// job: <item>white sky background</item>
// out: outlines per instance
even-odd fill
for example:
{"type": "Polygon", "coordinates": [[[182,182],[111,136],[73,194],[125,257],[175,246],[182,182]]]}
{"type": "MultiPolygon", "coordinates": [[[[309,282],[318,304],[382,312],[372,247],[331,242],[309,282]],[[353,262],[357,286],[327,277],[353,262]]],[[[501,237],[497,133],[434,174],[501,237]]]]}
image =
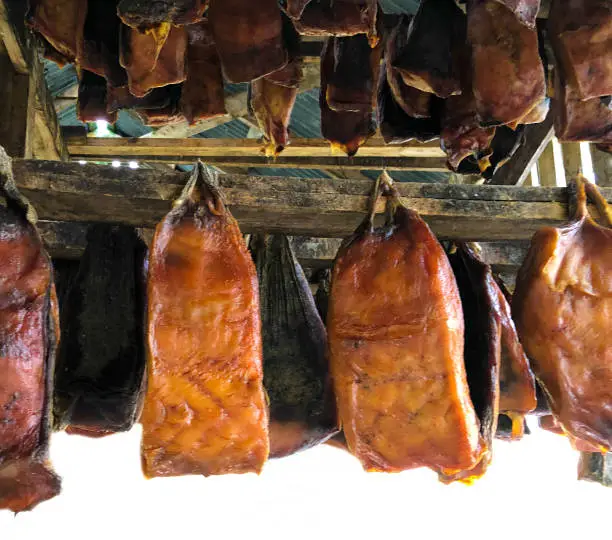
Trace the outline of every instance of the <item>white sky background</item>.
{"type": "Polygon", "coordinates": [[[140,428],[127,433],[96,440],[62,434],[54,435],[51,454],[56,469],[63,478],[62,495],[14,518],[9,512],[0,512],[0,540],[60,540],[137,539],[149,540],[242,539],[288,540],[299,539],[464,539],[568,539],[611,538],[612,489],[576,480],[577,455],[565,438],[538,430],[517,443],[496,442],[494,461],[486,476],[472,486],[440,484],[430,470],[418,470],[397,474],[364,473],[356,459],[343,451],[324,445],[285,459],[268,462],[260,478],[252,474],[205,478],[192,477],[146,480],[141,476],[139,452],[140,428]]]}

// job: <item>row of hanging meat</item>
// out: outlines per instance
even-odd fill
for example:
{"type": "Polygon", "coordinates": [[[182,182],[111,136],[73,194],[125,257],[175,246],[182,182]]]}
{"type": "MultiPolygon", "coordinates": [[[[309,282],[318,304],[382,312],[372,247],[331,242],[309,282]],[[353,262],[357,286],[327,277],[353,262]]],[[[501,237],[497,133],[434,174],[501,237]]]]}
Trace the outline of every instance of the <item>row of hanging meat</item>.
{"type": "Polygon", "coordinates": [[[354,234],[343,243],[334,264],[329,292],[322,284],[317,294],[318,310],[304,274],[284,236],[253,236],[248,249],[237,223],[224,205],[211,173],[198,164],[178,201],[157,227],[149,251],[132,227],[100,224],[90,227],[87,248],[78,265],[62,264],[54,269],[32,222],[32,212],[8,180],[0,209],[0,508],[22,511],[59,493],[61,483],[48,461],[47,446],[52,429],[94,437],[129,430],[137,420],[143,425],[142,464],[146,477],[260,472],[267,459],[286,456],[328,440],[349,450],[368,471],[394,472],[423,466],[434,470],[443,482],[472,481],[484,474],[492,460],[494,435],[520,440],[527,413],[543,414],[543,427],[565,433],[577,448],[605,462],[602,452],[612,449],[612,341],[612,229],[598,225],[588,216],[586,193],[593,199],[607,225],[612,227],[612,213],[595,187],[579,178],[570,188],[572,222],[565,228],[538,231],[519,274],[511,312],[509,296],[472,245],[457,242],[445,250],[418,214],[404,206],[389,177],[384,174],[375,185],[368,214],[354,234]],[[386,223],[374,228],[374,210],[381,196],[386,200],[386,223]],[[534,372],[542,392],[538,398],[534,372]]]}
{"type": "Polygon", "coordinates": [[[289,122],[302,77],[300,35],[325,36],[321,60],[320,109],[322,134],[335,147],[352,156],[379,128],[386,143],[401,144],[412,140],[427,141],[439,138],[452,170],[491,176],[523,143],[523,125],[543,122],[552,106],[557,138],[566,141],[593,141],[608,149],[612,143],[612,7],[608,0],[552,0],[547,25],[535,26],[541,0],[470,0],[460,6],[453,0],[423,0],[416,15],[398,17],[387,27],[375,0],[287,0],[282,7],[274,0],[169,0],[154,3],[137,0],[32,0],[28,23],[46,39],[48,57],[60,62],[76,62],[80,75],[78,113],[82,121],[115,120],[118,109],[135,108],[150,126],[186,119],[192,122],[225,114],[224,82],[250,82],[250,106],[264,134],[266,155],[277,155],[289,142],[289,122]]]}

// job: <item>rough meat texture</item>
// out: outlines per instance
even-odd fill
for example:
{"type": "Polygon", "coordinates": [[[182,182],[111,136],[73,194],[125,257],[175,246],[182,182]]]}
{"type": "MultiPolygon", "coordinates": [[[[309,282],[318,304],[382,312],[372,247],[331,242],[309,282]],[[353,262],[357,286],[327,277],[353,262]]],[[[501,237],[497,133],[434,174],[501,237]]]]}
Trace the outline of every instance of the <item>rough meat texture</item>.
{"type": "Polygon", "coordinates": [[[77,62],[80,68],[90,71],[105,78],[110,86],[122,86],[126,84],[127,75],[119,62],[119,38],[121,23],[116,13],[116,5],[118,0],[87,0],[87,12],[82,33],[77,35],[77,62]]]}
{"type": "Polygon", "coordinates": [[[188,474],[213,474],[259,472],[268,456],[268,417],[263,387],[261,329],[256,271],[236,222],[223,205],[216,190],[202,180],[203,166],[198,163],[193,174],[197,184],[184,194],[178,204],[157,227],[150,253],[148,283],[148,387],[141,419],[143,427],[142,460],[145,475],[149,477],[188,474]]]}
{"type": "Polygon", "coordinates": [[[260,0],[256,2],[249,0],[211,0],[208,12],[208,19],[221,61],[225,77],[231,82],[248,82],[278,70],[288,63],[288,54],[283,44],[281,11],[276,0],[260,0]]]}
{"type": "Polygon", "coordinates": [[[540,0],[495,0],[513,12],[514,14],[521,23],[530,27],[530,28],[534,28],[536,23],[536,19],[540,6],[540,0]]]}
{"type": "Polygon", "coordinates": [[[327,82],[326,100],[330,108],[337,111],[372,111],[375,95],[382,47],[371,48],[366,36],[362,34],[349,37],[332,38],[334,67],[327,82]]]}
{"type": "Polygon", "coordinates": [[[87,246],[81,258],[79,270],[62,303],[62,335],[54,384],[54,416],[56,429],[70,426],[71,430],[94,436],[129,430],[135,422],[141,401],[145,359],[143,339],[144,329],[143,311],[144,291],[143,268],[146,247],[133,227],[105,224],[90,225],[87,235],[87,246]]]}
{"type": "Polygon", "coordinates": [[[458,62],[456,44],[465,42],[465,16],[452,0],[423,0],[416,15],[411,22],[402,47],[398,49],[392,65],[399,71],[405,83],[422,91],[432,93],[444,99],[461,92],[460,71],[458,62]]]}
{"type": "Polygon", "coordinates": [[[430,117],[418,118],[409,116],[399,105],[395,100],[387,79],[386,59],[380,69],[380,77],[378,85],[377,110],[377,118],[381,134],[386,144],[401,144],[415,139],[422,142],[432,141],[440,136],[440,100],[433,95],[430,110],[430,117]]]}
{"type": "Polygon", "coordinates": [[[412,86],[405,84],[399,71],[393,67],[398,51],[402,50],[406,44],[411,17],[403,15],[386,40],[384,57],[385,57],[387,81],[390,87],[395,102],[403,109],[405,113],[414,118],[425,118],[431,116],[431,111],[432,95],[428,92],[424,92],[412,86]]]}
{"type": "Polygon", "coordinates": [[[171,23],[175,25],[182,25],[191,24],[199,21],[207,6],[207,0],[121,0],[118,5],[117,12],[122,21],[129,26],[143,30],[165,23],[171,23]]]}
{"type": "Polygon", "coordinates": [[[463,315],[457,286],[444,251],[425,223],[412,211],[399,206],[395,215],[395,228],[383,231],[359,230],[341,247],[334,265],[328,319],[330,359],[340,421],[350,450],[359,458],[367,471],[398,471],[423,465],[435,469],[471,469],[481,456],[478,422],[470,399],[463,362],[463,315]]]}
{"type": "Polygon", "coordinates": [[[28,15],[28,24],[35,30],[41,34],[56,51],[70,62],[74,62],[77,55],[77,38],[82,35],[87,9],[87,0],[31,0],[28,15]]]}
{"type": "Polygon", "coordinates": [[[309,285],[286,237],[276,235],[267,237],[259,236],[252,240],[251,247],[256,264],[259,282],[263,337],[264,384],[270,401],[270,457],[282,457],[313,446],[324,441],[337,432],[335,408],[327,358],[327,339],[325,327],[317,311],[309,285]]]}
{"type": "Polygon", "coordinates": [[[443,482],[461,481],[469,483],[483,475],[491,462],[493,441],[497,426],[500,395],[501,318],[496,285],[489,266],[482,261],[471,246],[461,243],[456,246],[456,251],[448,256],[459,288],[465,323],[464,360],[471,400],[479,420],[481,440],[484,451],[478,463],[471,469],[459,471],[443,471],[440,477],[443,482]]]}
{"type": "Polygon", "coordinates": [[[188,43],[187,48],[187,77],[183,85],[180,105],[183,113],[188,122],[192,124],[205,119],[226,114],[223,80],[220,62],[207,22],[203,22],[187,26],[188,43]]]}
{"type": "Polygon", "coordinates": [[[299,19],[294,20],[296,28],[300,34],[315,36],[351,36],[359,34],[367,34],[374,45],[377,40],[376,25],[378,7],[376,0],[364,0],[360,2],[354,2],[343,0],[311,0],[303,11],[299,19]]]}
{"type": "Polygon", "coordinates": [[[555,96],[552,101],[552,105],[555,133],[559,140],[568,142],[575,141],[588,141],[606,144],[612,144],[612,110],[605,98],[593,98],[585,101],[581,101],[571,86],[560,79],[558,72],[555,81],[555,96]]]}
{"type": "Polygon", "coordinates": [[[57,324],[57,303],[52,301],[54,297],[51,263],[36,232],[17,210],[0,206],[0,508],[17,512],[28,510],[59,493],[60,481],[48,462],[48,441],[50,433],[50,412],[49,407],[54,354],[57,343],[55,333],[59,331],[57,324]]]}
{"type": "Polygon", "coordinates": [[[354,155],[362,144],[376,132],[371,111],[335,111],[330,108],[327,102],[327,82],[332,73],[334,68],[333,47],[332,42],[334,38],[330,38],[325,42],[321,55],[321,83],[319,99],[321,118],[321,129],[323,137],[329,141],[332,146],[332,150],[338,149],[350,156],[354,155]]]}
{"type": "Polygon", "coordinates": [[[259,126],[263,133],[265,142],[264,153],[268,156],[277,156],[289,143],[289,134],[288,129],[292,111],[297,95],[297,89],[277,84],[268,80],[264,77],[252,82],[251,87],[250,104],[259,126]]]}
{"type": "Polygon", "coordinates": [[[166,27],[161,35],[150,32],[146,34],[141,33],[137,30],[124,26],[122,30],[122,49],[121,62],[127,69],[130,93],[138,97],[143,97],[153,89],[183,82],[187,76],[185,61],[187,48],[187,31],[185,27],[166,27]]]}
{"type": "Polygon", "coordinates": [[[573,88],[581,100],[612,95],[612,3],[608,0],[554,0],[551,5],[548,26],[551,43],[554,50],[557,63],[563,77],[573,88]]]}
{"type": "Polygon", "coordinates": [[[468,0],[468,40],[472,47],[472,84],[481,121],[484,125],[518,124],[546,99],[545,73],[539,53],[537,31],[522,24],[513,13],[495,0],[468,0]]]}
{"type": "Polygon", "coordinates": [[[552,411],[568,435],[599,448],[612,450],[612,412],[609,406],[612,396],[612,344],[610,337],[612,314],[612,230],[598,225],[588,216],[582,179],[578,179],[578,200],[575,221],[562,228],[544,228],[534,235],[529,252],[518,275],[512,310],[518,333],[536,374],[546,393],[552,411]]]}
{"type": "Polygon", "coordinates": [[[496,284],[499,313],[501,320],[501,351],[500,374],[500,398],[499,411],[510,418],[512,422],[511,439],[518,439],[522,437],[524,428],[524,415],[535,410],[537,405],[535,379],[529,361],[519,340],[515,326],[511,316],[511,311],[509,301],[509,296],[498,280],[496,284]]]}

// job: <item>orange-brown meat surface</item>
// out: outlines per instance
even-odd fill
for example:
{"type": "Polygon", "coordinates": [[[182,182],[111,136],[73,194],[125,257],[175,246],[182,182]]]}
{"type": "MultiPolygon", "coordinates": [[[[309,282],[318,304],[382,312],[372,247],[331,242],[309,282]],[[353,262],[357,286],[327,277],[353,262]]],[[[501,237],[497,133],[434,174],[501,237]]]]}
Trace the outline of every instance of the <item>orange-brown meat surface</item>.
{"type": "Polygon", "coordinates": [[[268,156],[277,156],[289,143],[289,134],[288,129],[292,111],[299,89],[278,84],[263,77],[251,83],[251,89],[250,104],[259,126],[263,133],[265,142],[264,153],[268,156]]]}
{"type": "Polygon", "coordinates": [[[183,85],[181,95],[181,109],[188,122],[192,124],[201,120],[221,115],[226,113],[224,95],[223,79],[220,62],[207,21],[187,26],[188,41],[187,50],[187,77],[183,85]]]}
{"type": "Polygon", "coordinates": [[[77,38],[82,35],[87,9],[87,0],[31,0],[28,16],[28,24],[45,38],[50,45],[68,61],[74,61],[77,54],[77,38]]]}
{"type": "Polygon", "coordinates": [[[493,125],[519,123],[546,99],[545,75],[539,52],[537,31],[521,23],[514,13],[495,0],[469,0],[468,5],[468,40],[472,47],[472,84],[481,121],[484,125],[493,125]]]}
{"type": "MultiPolygon", "coordinates": [[[[53,471],[48,461],[48,441],[50,433],[50,397],[54,355],[57,344],[57,303],[51,301],[54,296],[51,263],[35,230],[24,218],[19,209],[0,205],[0,509],[9,509],[15,512],[28,510],[59,493],[60,481],[53,471]]],[[[3,179],[0,171],[0,186],[3,179]]]]}
{"type": "Polygon", "coordinates": [[[399,206],[395,212],[393,228],[372,229],[371,220],[364,223],[339,251],[333,270],[328,319],[328,333],[331,367],[340,421],[350,450],[368,471],[398,471],[424,465],[438,471],[471,469],[480,458],[482,452],[478,421],[470,397],[463,360],[464,323],[461,302],[454,277],[444,251],[428,227],[415,212],[399,206]]]}
{"type": "Polygon", "coordinates": [[[143,427],[142,458],[144,472],[147,477],[189,474],[211,474],[259,472],[268,456],[268,415],[263,386],[261,329],[256,272],[236,221],[224,207],[217,190],[203,180],[203,165],[197,164],[191,181],[180,201],[157,227],[150,253],[148,284],[148,386],[141,419],[143,427]]]}
{"type": "Polygon", "coordinates": [[[168,25],[163,25],[153,30],[144,33],[124,25],[121,30],[121,63],[126,69],[130,91],[134,96],[143,97],[153,89],[182,82],[187,78],[186,69],[187,31],[185,27],[176,27],[168,25]]]}
{"type": "Polygon", "coordinates": [[[231,82],[248,82],[278,70],[288,63],[288,54],[283,44],[281,12],[277,0],[260,0],[256,2],[249,0],[211,0],[208,12],[208,19],[221,61],[225,77],[231,82]]]}
{"type": "Polygon", "coordinates": [[[360,1],[344,0],[311,0],[305,7],[298,18],[294,18],[296,28],[301,35],[322,36],[351,36],[359,34],[367,34],[373,43],[377,40],[376,27],[378,5],[376,0],[364,0],[360,1]]]}
{"type": "Polygon", "coordinates": [[[208,4],[207,0],[121,0],[117,7],[117,13],[124,23],[134,28],[141,30],[145,30],[164,23],[171,23],[177,26],[195,23],[200,20],[208,4]]]}
{"type": "Polygon", "coordinates": [[[551,4],[548,28],[556,59],[565,79],[576,89],[578,96],[581,100],[612,95],[612,3],[608,0],[554,0],[551,4]]]}
{"type": "MultiPolygon", "coordinates": [[[[570,438],[579,439],[597,448],[612,449],[612,411],[609,405],[612,399],[612,342],[610,338],[612,315],[612,229],[597,225],[587,213],[584,181],[580,176],[571,187],[570,197],[577,200],[572,222],[563,228],[544,228],[534,235],[528,255],[518,275],[512,308],[513,315],[521,341],[530,359],[533,369],[547,396],[552,412],[570,438]]],[[[587,189],[596,201],[604,205],[598,197],[594,186],[589,185],[587,189]]]]}

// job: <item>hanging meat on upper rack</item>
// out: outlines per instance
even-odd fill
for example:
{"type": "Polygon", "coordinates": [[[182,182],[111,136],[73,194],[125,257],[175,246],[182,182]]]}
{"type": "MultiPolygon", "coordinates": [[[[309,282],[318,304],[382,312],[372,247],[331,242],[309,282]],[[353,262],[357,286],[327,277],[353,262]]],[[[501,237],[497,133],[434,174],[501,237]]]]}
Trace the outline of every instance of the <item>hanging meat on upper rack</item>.
{"type": "Polygon", "coordinates": [[[153,89],[182,82],[187,78],[186,63],[186,57],[188,38],[186,27],[179,27],[166,25],[155,30],[142,33],[138,30],[122,25],[121,30],[121,53],[120,60],[127,73],[129,89],[132,94],[138,97],[143,97],[153,89]]]}
{"type": "Polygon", "coordinates": [[[165,23],[170,23],[177,26],[195,23],[200,20],[207,6],[208,0],[120,0],[117,9],[117,13],[123,22],[127,25],[143,31],[165,23]]]}
{"type": "Polygon", "coordinates": [[[465,329],[464,336],[464,361],[471,401],[479,420],[481,443],[483,451],[479,460],[473,468],[439,474],[443,482],[461,481],[469,483],[483,475],[491,462],[493,440],[496,432],[500,398],[501,317],[499,304],[498,289],[489,266],[481,260],[474,247],[464,243],[457,243],[451,250],[448,256],[459,290],[463,312],[465,329]]]}
{"type": "Polygon", "coordinates": [[[505,416],[509,422],[509,431],[502,436],[498,425],[497,437],[510,440],[519,440],[525,432],[525,415],[534,411],[537,407],[536,385],[534,376],[527,357],[518,337],[514,323],[512,319],[510,306],[511,298],[509,293],[500,279],[496,277],[496,293],[498,298],[497,305],[501,322],[501,351],[499,384],[500,388],[500,401],[499,405],[500,423],[505,416]]]}
{"type": "MultiPolygon", "coordinates": [[[[519,22],[531,28],[535,28],[536,24],[536,19],[540,9],[540,4],[541,0],[494,0],[512,12],[519,22]]],[[[464,4],[470,0],[457,0],[459,3],[464,4]]]]}
{"type": "Polygon", "coordinates": [[[435,94],[443,99],[461,92],[460,69],[458,62],[456,43],[465,43],[465,16],[453,0],[423,0],[416,15],[409,26],[401,48],[397,50],[392,67],[399,71],[405,83],[422,91],[435,94]]]}
{"type": "Polygon", "coordinates": [[[45,251],[40,237],[33,224],[36,218],[34,210],[18,195],[12,175],[10,159],[0,146],[0,509],[8,509],[17,512],[28,510],[60,493],[60,479],[53,471],[48,458],[48,448],[51,426],[52,386],[55,354],[59,335],[58,309],[50,258],[45,251]]]}
{"type": "Polygon", "coordinates": [[[328,317],[328,333],[332,378],[336,395],[339,418],[349,449],[368,471],[397,471],[423,466],[449,474],[472,469],[480,460],[485,449],[479,433],[479,422],[470,398],[463,359],[464,341],[464,325],[461,301],[449,262],[441,245],[417,213],[403,206],[384,172],[372,194],[369,214],[352,236],[345,241],[339,251],[333,269],[328,317]],[[374,229],[373,220],[381,189],[385,189],[387,222],[383,227],[374,229]]]}
{"type": "Polygon", "coordinates": [[[596,449],[612,450],[612,413],[608,405],[612,398],[612,343],[609,338],[612,318],[612,229],[596,224],[587,210],[587,194],[597,206],[608,227],[612,226],[612,213],[596,187],[579,175],[569,186],[571,223],[561,228],[545,227],[533,236],[529,252],[518,274],[512,307],[513,315],[521,341],[531,361],[532,367],[547,396],[552,413],[572,440],[589,444],[596,449]]]}
{"type": "Polygon", "coordinates": [[[270,410],[270,457],[283,457],[323,442],[337,432],[335,404],[332,391],[327,358],[327,339],[325,327],[317,311],[309,285],[286,237],[281,235],[269,236],[254,236],[251,241],[251,248],[256,265],[260,292],[260,303],[262,326],[264,385],[268,395],[270,410]]]}
{"type": "Polygon", "coordinates": [[[60,56],[66,62],[75,62],[77,55],[77,41],[83,33],[83,28],[87,11],[87,0],[30,0],[27,21],[30,27],[44,37],[46,41],[60,56]]]}
{"type": "Polygon", "coordinates": [[[97,224],[90,226],[87,235],[87,246],[81,258],[78,273],[67,293],[62,299],[61,312],[62,335],[55,374],[54,419],[57,430],[66,428],[68,432],[95,437],[131,429],[137,415],[141,399],[145,361],[142,339],[144,332],[143,310],[144,296],[144,262],[146,247],[133,227],[119,225],[97,224]]]}
{"type": "Polygon", "coordinates": [[[158,127],[184,121],[185,119],[181,107],[182,85],[176,84],[153,90],[166,90],[168,93],[167,105],[161,107],[157,106],[153,107],[139,108],[135,111],[142,120],[145,125],[153,127],[158,127]]]}
{"type": "Polygon", "coordinates": [[[429,117],[410,117],[395,100],[387,79],[388,70],[386,66],[387,60],[384,60],[379,72],[379,76],[377,104],[377,119],[381,134],[386,144],[402,144],[412,140],[417,140],[423,142],[434,140],[440,136],[440,117],[442,100],[432,95],[429,117]]]}
{"type": "MultiPolygon", "coordinates": [[[[513,129],[507,126],[498,126],[495,131],[495,134],[491,142],[491,153],[488,158],[489,167],[481,171],[482,175],[487,181],[492,179],[495,173],[509,161],[525,141],[524,126],[521,125],[513,129]]],[[[469,162],[470,158],[463,161],[463,163],[469,162]]]]}
{"type": "Polygon", "coordinates": [[[152,89],[144,97],[135,97],[129,90],[128,86],[116,87],[107,87],[106,94],[106,110],[109,116],[117,113],[122,109],[132,109],[137,111],[146,110],[164,109],[170,105],[173,95],[173,85],[152,89]]]}
{"type": "Polygon", "coordinates": [[[328,38],[324,43],[321,55],[321,83],[319,100],[321,117],[321,129],[323,137],[329,141],[332,146],[332,150],[338,149],[350,156],[354,155],[362,144],[375,133],[376,128],[373,117],[372,110],[360,110],[356,111],[331,109],[327,101],[327,94],[328,80],[332,77],[336,63],[334,57],[334,40],[341,38],[328,38]]]}
{"type": "Polygon", "coordinates": [[[337,38],[332,39],[331,44],[333,51],[334,66],[327,80],[326,101],[330,108],[336,111],[372,111],[376,92],[377,78],[382,52],[382,47],[371,48],[367,37],[363,33],[354,36],[337,38]]]}
{"type": "Polygon", "coordinates": [[[612,3],[608,0],[552,0],[549,13],[548,28],[551,43],[555,54],[556,64],[561,73],[562,78],[575,90],[577,99],[583,100],[612,95],[612,3]]]}
{"type": "Polygon", "coordinates": [[[384,54],[386,65],[386,77],[394,100],[403,110],[406,114],[414,118],[428,118],[431,114],[432,94],[428,92],[424,92],[412,86],[408,85],[404,82],[400,72],[393,67],[396,60],[397,54],[405,48],[409,34],[409,30],[411,17],[403,14],[395,26],[386,37],[384,54]]]}
{"type": "Polygon", "coordinates": [[[182,87],[180,106],[184,116],[190,124],[206,119],[226,114],[223,81],[221,65],[207,20],[186,26],[188,41],[186,63],[187,77],[182,87]]]}
{"type": "Polygon", "coordinates": [[[285,0],[285,4],[283,8],[287,15],[293,19],[299,19],[307,5],[311,0],[285,0]]]}
{"type": "Polygon", "coordinates": [[[81,70],[79,81],[77,103],[77,116],[81,122],[94,122],[98,120],[105,120],[113,124],[117,118],[117,114],[115,111],[109,112],[107,107],[108,97],[108,85],[106,80],[102,77],[92,72],[85,70],[81,70]]]}
{"type": "MultiPolygon", "coordinates": [[[[490,166],[489,158],[493,152],[491,145],[496,131],[494,127],[481,127],[477,106],[472,87],[471,58],[470,49],[466,42],[465,32],[456,34],[455,39],[452,44],[454,62],[459,69],[460,93],[448,97],[442,104],[440,143],[442,149],[446,152],[448,159],[447,164],[451,170],[465,174],[480,174],[490,166]]],[[[462,17],[465,25],[465,15],[456,15],[457,19],[462,17]]]]}
{"type": "Polygon", "coordinates": [[[211,0],[207,16],[221,62],[225,77],[231,82],[248,82],[278,70],[288,63],[288,54],[283,42],[283,27],[280,8],[276,0],[260,0],[256,2],[249,0],[211,0]]]}
{"type": "Polygon", "coordinates": [[[119,37],[121,26],[121,22],[117,16],[117,0],[87,0],[87,12],[83,28],[83,32],[77,35],[77,63],[80,68],[90,71],[105,78],[110,86],[122,86],[126,84],[127,76],[119,61],[119,37]]]}
{"type": "Polygon", "coordinates": [[[141,420],[143,427],[142,458],[143,470],[147,477],[192,474],[213,474],[259,472],[268,456],[268,414],[263,384],[261,328],[256,270],[235,220],[226,208],[208,170],[198,161],[182,194],[172,210],[157,227],[150,251],[148,274],[147,301],[148,384],[141,420]]]}
{"type": "Polygon", "coordinates": [[[472,49],[472,84],[478,112],[483,126],[508,124],[513,127],[525,121],[533,110],[546,101],[546,84],[544,70],[539,52],[537,30],[522,23],[520,18],[502,3],[495,0],[467,0],[468,41],[472,49]]]}
{"type": "Polygon", "coordinates": [[[359,34],[367,34],[373,47],[378,41],[377,23],[378,5],[377,0],[311,0],[303,9],[299,17],[295,17],[295,13],[300,10],[292,7],[293,0],[288,0],[287,13],[293,17],[296,28],[300,34],[314,36],[337,36],[344,37],[359,34]]]}
{"type": "Polygon", "coordinates": [[[263,151],[266,156],[277,156],[289,143],[289,134],[288,130],[292,112],[298,92],[299,85],[303,77],[302,64],[302,59],[300,55],[300,39],[290,19],[283,14],[283,35],[289,58],[287,65],[281,69],[252,82],[249,88],[249,106],[252,110],[264,137],[264,146],[263,151]]]}

